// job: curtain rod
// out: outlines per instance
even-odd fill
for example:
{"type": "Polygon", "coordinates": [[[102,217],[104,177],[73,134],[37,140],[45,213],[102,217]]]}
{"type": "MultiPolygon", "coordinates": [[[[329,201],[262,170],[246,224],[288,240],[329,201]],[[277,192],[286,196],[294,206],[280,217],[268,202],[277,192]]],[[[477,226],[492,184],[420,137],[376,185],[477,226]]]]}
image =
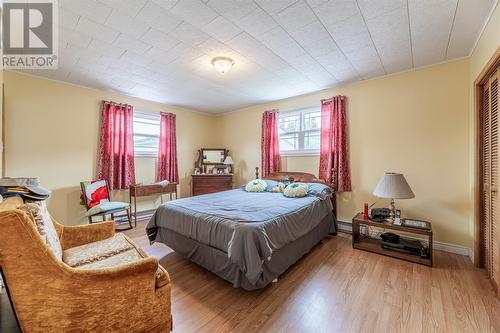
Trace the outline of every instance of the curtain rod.
{"type": "Polygon", "coordinates": [[[322,99],[320,100],[323,105],[325,102],[329,102],[334,101],[332,100],[336,97],[340,97],[341,100],[344,100],[345,98],[345,96],[339,95],[329,98],[325,99],[322,99]]]}
{"type": "Polygon", "coordinates": [[[105,104],[112,104],[119,105],[128,106],[132,106],[132,105],[125,103],[118,103],[111,101],[104,101],[103,99],[102,103],[105,104]]]}

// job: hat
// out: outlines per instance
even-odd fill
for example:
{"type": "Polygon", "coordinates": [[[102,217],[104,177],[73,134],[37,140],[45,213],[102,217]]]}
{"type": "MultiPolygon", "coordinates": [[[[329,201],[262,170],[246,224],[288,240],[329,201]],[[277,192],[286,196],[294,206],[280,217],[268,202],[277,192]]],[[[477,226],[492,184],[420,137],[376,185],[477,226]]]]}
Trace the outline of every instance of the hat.
{"type": "Polygon", "coordinates": [[[26,188],[32,193],[41,196],[47,196],[51,194],[51,191],[43,187],[39,186],[26,186],[26,188]]]}
{"type": "Polygon", "coordinates": [[[37,200],[45,200],[50,197],[51,192],[47,189],[39,186],[17,186],[13,187],[9,186],[0,186],[0,195],[6,197],[15,196],[19,196],[24,199],[37,200]]]}

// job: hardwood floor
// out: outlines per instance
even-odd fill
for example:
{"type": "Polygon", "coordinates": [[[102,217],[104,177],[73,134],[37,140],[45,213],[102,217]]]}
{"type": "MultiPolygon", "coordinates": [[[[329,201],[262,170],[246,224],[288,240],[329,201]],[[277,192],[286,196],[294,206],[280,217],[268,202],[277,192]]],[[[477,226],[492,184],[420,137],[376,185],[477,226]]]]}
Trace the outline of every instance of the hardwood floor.
{"type": "Polygon", "coordinates": [[[148,245],[142,222],[136,230],[127,232],[149,253],[157,257],[170,274],[172,282],[172,300],[174,324],[174,332],[468,332],[500,332],[500,300],[496,297],[484,271],[474,268],[468,257],[443,252],[435,250],[435,265],[431,268],[358,250],[352,249],[350,235],[343,234],[327,239],[281,276],[278,282],[261,291],[249,292],[238,289],[199,266],[182,258],[162,244],[148,245]]]}
{"type": "MultiPolygon", "coordinates": [[[[158,258],[163,266],[168,270],[172,281],[172,303],[174,323],[174,332],[389,332],[500,332],[500,301],[493,293],[484,271],[474,268],[469,258],[435,250],[435,266],[431,268],[358,250],[352,249],[350,235],[343,234],[327,239],[281,276],[278,281],[263,290],[248,292],[234,288],[228,283],[197,265],[182,258],[161,243],[150,246],[144,231],[145,222],[140,222],[137,229],[126,232],[148,253],[158,258]]],[[[0,318],[1,322],[0,332],[17,332],[3,293],[0,318]]]]}

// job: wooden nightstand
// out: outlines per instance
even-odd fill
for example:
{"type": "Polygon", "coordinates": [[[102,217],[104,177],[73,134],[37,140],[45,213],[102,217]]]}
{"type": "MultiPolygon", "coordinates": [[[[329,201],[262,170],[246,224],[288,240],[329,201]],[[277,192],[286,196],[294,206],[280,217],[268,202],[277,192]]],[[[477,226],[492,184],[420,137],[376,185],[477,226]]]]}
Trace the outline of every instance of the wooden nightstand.
{"type": "Polygon", "coordinates": [[[363,214],[359,213],[352,220],[352,245],[354,249],[359,249],[384,255],[417,263],[429,266],[432,266],[432,244],[433,238],[432,227],[429,229],[423,229],[399,225],[396,225],[385,222],[376,222],[369,219],[364,219],[363,214]],[[382,248],[382,239],[370,238],[360,233],[360,226],[366,226],[387,229],[387,231],[393,232],[407,238],[412,238],[412,236],[416,239],[422,240],[425,237],[424,241],[428,242],[429,252],[429,257],[425,258],[417,255],[382,248]],[[415,235],[421,236],[416,238],[415,235]]]}

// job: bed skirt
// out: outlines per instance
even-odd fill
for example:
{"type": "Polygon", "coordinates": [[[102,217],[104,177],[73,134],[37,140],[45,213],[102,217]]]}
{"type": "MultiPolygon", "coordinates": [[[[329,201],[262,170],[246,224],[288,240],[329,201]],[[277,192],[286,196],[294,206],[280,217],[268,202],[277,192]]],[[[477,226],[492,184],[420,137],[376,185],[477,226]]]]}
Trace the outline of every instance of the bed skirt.
{"type": "Polygon", "coordinates": [[[223,279],[232,283],[234,287],[241,288],[247,290],[254,290],[262,288],[266,286],[284,272],[312,249],[317,244],[330,233],[336,232],[335,227],[335,216],[331,214],[325,217],[316,227],[307,234],[274,252],[270,261],[265,261],[263,265],[263,271],[259,279],[255,284],[251,284],[236,264],[230,262],[226,253],[218,249],[201,243],[170,230],[163,228],[159,228],[156,241],[166,244],[181,256],[194,262],[214,273],[223,279]]]}

